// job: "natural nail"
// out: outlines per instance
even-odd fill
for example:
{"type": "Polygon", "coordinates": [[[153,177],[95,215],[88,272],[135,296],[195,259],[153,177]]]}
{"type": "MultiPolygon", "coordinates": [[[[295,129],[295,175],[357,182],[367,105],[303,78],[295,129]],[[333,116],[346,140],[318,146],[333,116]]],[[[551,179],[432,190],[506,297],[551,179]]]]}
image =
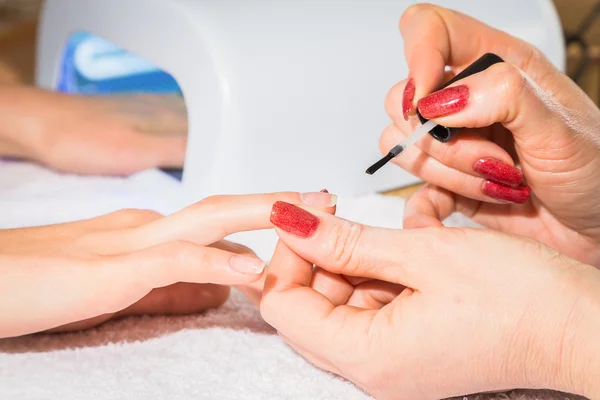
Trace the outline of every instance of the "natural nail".
{"type": "Polygon", "coordinates": [[[303,203],[309,206],[316,208],[327,208],[335,206],[337,202],[337,196],[326,192],[311,192],[299,194],[303,203]]]}
{"type": "Polygon", "coordinates": [[[315,216],[307,211],[289,203],[278,201],[273,205],[270,220],[272,224],[287,232],[302,238],[308,238],[316,231],[321,221],[315,216]]]}
{"type": "Polygon", "coordinates": [[[255,275],[261,274],[265,268],[265,263],[260,260],[253,258],[248,257],[234,254],[230,259],[229,264],[232,269],[242,274],[255,275]]]}
{"type": "Polygon", "coordinates": [[[498,200],[519,204],[524,204],[529,200],[530,194],[530,188],[527,186],[516,188],[501,184],[487,179],[483,184],[482,191],[485,195],[498,200]]]}
{"type": "Polygon", "coordinates": [[[495,159],[489,158],[485,158],[477,161],[474,165],[474,171],[483,177],[500,183],[514,187],[518,187],[523,182],[523,175],[521,171],[515,167],[495,159]]]}
{"type": "Polygon", "coordinates": [[[414,80],[411,76],[408,81],[404,89],[402,102],[402,106],[403,116],[406,121],[408,121],[408,114],[412,111],[413,107],[413,103],[416,89],[414,80]]]}
{"type": "Polygon", "coordinates": [[[451,87],[433,93],[419,100],[417,107],[422,117],[429,119],[450,115],[460,111],[466,107],[469,101],[469,90],[467,86],[463,85],[451,87]]]}

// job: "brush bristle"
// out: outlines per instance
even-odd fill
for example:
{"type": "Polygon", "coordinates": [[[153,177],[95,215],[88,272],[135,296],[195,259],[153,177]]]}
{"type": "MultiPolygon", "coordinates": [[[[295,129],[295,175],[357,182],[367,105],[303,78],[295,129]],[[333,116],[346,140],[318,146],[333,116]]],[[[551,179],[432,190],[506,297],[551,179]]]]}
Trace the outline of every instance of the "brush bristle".
{"type": "Polygon", "coordinates": [[[390,153],[388,153],[388,154],[375,163],[366,170],[366,174],[372,175],[376,172],[386,164],[392,159],[394,158],[394,154],[390,153]]]}

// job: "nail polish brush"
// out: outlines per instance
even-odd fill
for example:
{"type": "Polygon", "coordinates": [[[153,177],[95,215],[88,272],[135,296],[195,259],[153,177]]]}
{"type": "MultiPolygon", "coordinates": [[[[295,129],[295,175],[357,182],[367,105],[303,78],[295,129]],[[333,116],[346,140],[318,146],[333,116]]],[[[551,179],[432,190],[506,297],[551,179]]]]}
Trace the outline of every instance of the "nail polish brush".
{"type": "MultiPolygon", "coordinates": [[[[428,133],[437,140],[444,143],[448,142],[459,132],[464,128],[455,128],[442,126],[433,121],[423,118],[417,110],[417,114],[422,124],[403,140],[396,145],[382,158],[367,169],[365,173],[372,175],[390,161],[399,155],[422,138],[428,133]]],[[[441,90],[454,83],[467,77],[483,71],[495,64],[504,61],[498,56],[491,53],[486,53],[464,70],[446,83],[437,90],[441,90]]]]}

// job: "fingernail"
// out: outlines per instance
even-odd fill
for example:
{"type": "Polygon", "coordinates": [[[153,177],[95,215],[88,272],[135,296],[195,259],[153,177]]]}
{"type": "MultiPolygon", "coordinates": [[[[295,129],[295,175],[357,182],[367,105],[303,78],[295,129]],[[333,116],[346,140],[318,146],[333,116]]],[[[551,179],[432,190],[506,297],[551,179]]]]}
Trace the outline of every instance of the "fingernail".
{"type": "Polygon", "coordinates": [[[328,193],[330,192],[326,189],[323,189],[319,192],[324,193],[328,193]]]}
{"type": "Polygon", "coordinates": [[[326,191],[325,192],[321,191],[322,192],[312,192],[299,194],[303,203],[309,206],[317,208],[326,208],[335,206],[337,202],[337,196],[332,194],[326,191]]]}
{"type": "Polygon", "coordinates": [[[408,81],[406,85],[403,93],[402,108],[404,119],[408,122],[408,114],[412,111],[413,107],[413,103],[416,89],[414,80],[411,76],[408,81]]]}
{"type": "Polygon", "coordinates": [[[500,183],[514,187],[518,187],[523,181],[523,174],[519,169],[515,167],[495,159],[489,158],[485,158],[477,161],[474,165],[474,171],[483,177],[500,183]]]}
{"type": "Polygon", "coordinates": [[[260,260],[253,258],[243,256],[239,255],[233,255],[230,259],[229,264],[232,269],[242,274],[255,275],[261,274],[265,268],[265,263],[260,260]]]}
{"type": "Polygon", "coordinates": [[[450,115],[462,110],[467,106],[469,99],[469,90],[467,86],[463,85],[451,87],[433,93],[419,100],[417,107],[422,117],[429,119],[450,115]]]}
{"type": "Polygon", "coordinates": [[[485,195],[498,200],[519,204],[524,204],[529,200],[530,194],[530,188],[527,186],[515,188],[492,181],[486,180],[483,184],[482,191],[485,195]]]}
{"type": "Polygon", "coordinates": [[[316,231],[320,223],[320,220],[312,214],[294,205],[279,201],[273,205],[271,213],[270,221],[277,227],[287,232],[302,238],[308,238],[316,231]]]}

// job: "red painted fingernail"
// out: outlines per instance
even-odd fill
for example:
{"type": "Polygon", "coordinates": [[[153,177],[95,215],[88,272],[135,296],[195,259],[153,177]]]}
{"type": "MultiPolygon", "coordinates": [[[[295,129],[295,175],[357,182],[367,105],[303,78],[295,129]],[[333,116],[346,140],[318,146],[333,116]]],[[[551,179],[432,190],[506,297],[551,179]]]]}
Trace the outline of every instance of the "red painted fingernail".
{"type": "Polygon", "coordinates": [[[530,194],[530,188],[527,186],[516,188],[504,185],[487,179],[483,184],[482,191],[485,195],[498,200],[519,204],[524,204],[529,200],[530,194]]]}
{"type": "Polygon", "coordinates": [[[462,110],[466,107],[469,101],[469,90],[467,86],[463,85],[451,87],[433,93],[419,100],[417,107],[422,117],[429,119],[450,115],[462,110]]]}
{"type": "Polygon", "coordinates": [[[287,232],[302,238],[308,238],[316,231],[320,223],[320,220],[312,214],[296,206],[289,203],[278,201],[273,205],[270,220],[274,225],[287,232]]]}
{"type": "Polygon", "coordinates": [[[328,193],[330,192],[326,189],[323,189],[319,192],[324,193],[328,193]]]}
{"type": "Polygon", "coordinates": [[[413,78],[409,78],[404,90],[403,94],[402,107],[403,115],[405,120],[408,121],[408,114],[412,111],[416,88],[413,78]]]}
{"type": "Polygon", "coordinates": [[[521,171],[515,167],[495,159],[489,158],[485,158],[477,161],[474,165],[473,170],[483,177],[500,183],[514,187],[518,187],[523,181],[523,175],[521,171]]]}

